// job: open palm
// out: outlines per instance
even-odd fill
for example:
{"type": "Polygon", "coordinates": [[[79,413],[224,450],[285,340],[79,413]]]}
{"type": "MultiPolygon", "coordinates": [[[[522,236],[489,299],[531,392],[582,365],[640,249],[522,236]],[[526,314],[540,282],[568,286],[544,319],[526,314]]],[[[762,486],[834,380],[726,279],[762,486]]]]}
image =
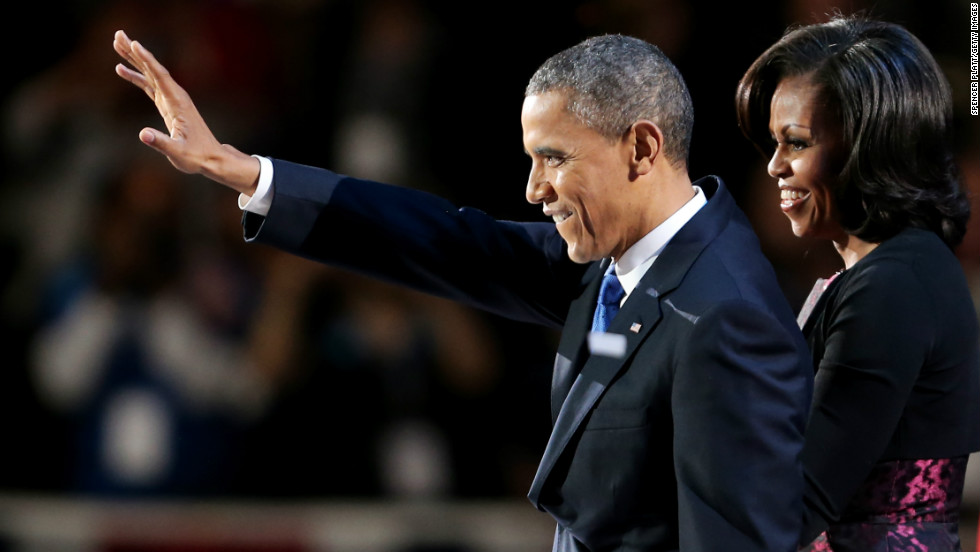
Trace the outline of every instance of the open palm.
{"type": "Polygon", "coordinates": [[[147,49],[120,30],[114,34],[113,48],[130,66],[122,63],[116,64],[116,74],[143,90],[153,101],[167,128],[168,134],[152,128],[141,129],[139,136],[141,141],[165,155],[176,169],[186,173],[201,174],[243,193],[249,193],[254,187],[258,172],[258,162],[229,145],[220,143],[215,137],[195,106],[189,94],[173,78],[170,73],[147,49]]]}

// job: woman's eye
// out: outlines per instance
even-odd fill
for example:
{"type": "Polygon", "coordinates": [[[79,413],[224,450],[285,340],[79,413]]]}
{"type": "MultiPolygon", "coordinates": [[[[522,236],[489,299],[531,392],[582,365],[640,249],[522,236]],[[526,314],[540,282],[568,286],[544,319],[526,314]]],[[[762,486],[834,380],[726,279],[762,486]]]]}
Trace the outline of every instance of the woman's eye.
{"type": "Polygon", "coordinates": [[[785,147],[791,151],[795,152],[800,151],[810,146],[805,140],[796,138],[788,138],[782,141],[772,137],[772,147],[774,151],[781,147],[785,147]]]}

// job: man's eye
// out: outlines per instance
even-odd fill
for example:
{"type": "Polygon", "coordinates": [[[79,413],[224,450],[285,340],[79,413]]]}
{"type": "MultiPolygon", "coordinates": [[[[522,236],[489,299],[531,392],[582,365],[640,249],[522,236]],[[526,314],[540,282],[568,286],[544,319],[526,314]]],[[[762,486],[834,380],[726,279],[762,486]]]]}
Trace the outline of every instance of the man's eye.
{"type": "Polygon", "coordinates": [[[564,162],[564,158],[559,157],[555,156],[546,156],[545,159],[547,166],[551,167],[555,167],[560,166],[564,162]]]}

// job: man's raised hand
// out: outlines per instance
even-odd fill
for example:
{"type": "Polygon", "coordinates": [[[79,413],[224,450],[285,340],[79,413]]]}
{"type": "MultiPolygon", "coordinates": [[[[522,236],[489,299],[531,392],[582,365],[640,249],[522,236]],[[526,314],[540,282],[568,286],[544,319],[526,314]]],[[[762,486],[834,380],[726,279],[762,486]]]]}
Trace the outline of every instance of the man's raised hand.
{"type": "Polygon", "coordinates": [[[258,178],[259,161],[228,145],[221,144],[215,137],[203,119],[189,95],[173,78],[167,69],[141,44],[129,38],[124,31],[119,30],[114,34],[113,48],[129,65],[118,63],[115,69],[118,75],[141,89],[153,100],[170,134],[149,127],[141,130],[139,136],[141,141],[166,156],[173,166],[184,173],[201,174],[248,196],[253,192],[258,178]]]}

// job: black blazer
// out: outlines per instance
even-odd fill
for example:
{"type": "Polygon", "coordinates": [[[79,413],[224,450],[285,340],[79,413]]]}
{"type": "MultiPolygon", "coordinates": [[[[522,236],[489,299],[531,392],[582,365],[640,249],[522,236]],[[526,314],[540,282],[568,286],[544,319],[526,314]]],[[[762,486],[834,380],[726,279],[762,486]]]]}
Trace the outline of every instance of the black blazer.
{"type": "Polygon", "coordinates": [[[554,550],[795,551],[802,517],[802,471],[799,459],[811,390],[812,370],[806,345],[750,225],[719,179],[710,176],[698,182],[710,200],[670,242],[627,300],[608,331],[626,342],[622,356],[590,354],[587,337],[602,272],[608,263],[573,264],[553,224],[497,221],[477,210],[461,209],[423,192],[354,179],[327,171],[275,160],[273,203],[267,217],[244,215],[245,239],[260,241],[303,256],[349,268],[513,318],[564,328],[553,372],[552,408],[554,427],[528,496],[535,506],[552,514],[558,523],[554,550]]]}
{"type": "Polygon", "coordinates": [[[811,346],[816,377],[814,399],[803,457],[806,476],[806,521],[801,543],[808,543],[838,518],[877,462],[906,459],[936,459],[963,456],[980,449],[980,328],[962,266],[949,248],[933,232],[910,228],[887,240],[839,276],[820,298],[803,328],[811,346]]]}

